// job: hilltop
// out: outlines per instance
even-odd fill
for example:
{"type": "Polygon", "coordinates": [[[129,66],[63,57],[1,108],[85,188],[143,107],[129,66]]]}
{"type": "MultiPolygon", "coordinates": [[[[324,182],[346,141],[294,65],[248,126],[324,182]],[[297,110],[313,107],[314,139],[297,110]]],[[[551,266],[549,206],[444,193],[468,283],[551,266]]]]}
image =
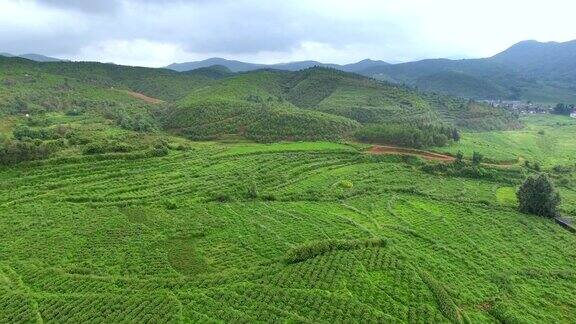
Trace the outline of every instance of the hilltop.
{"type": "Polygon", "coordinates": [[[225,66],[234,72],[243,72],[252,71],[260,69],[274,69],[290,71],[297,71],[313,67],[324,67],[333,68],[348,72],[358,72],[366,69],[390,64],[383,61],[380,61],[367,59],[354,63],[342,65],[326,63],[311,60],[305,61],[299,61],[286,63],[270,64],[261,64],[249,63],[233,60],[229,60],[221,58],[212,58],[204,60],[192,62],[178,63],[174,63],[167,66],[168,69],[170,69],[181,72],[217,65],[225,66]]]}

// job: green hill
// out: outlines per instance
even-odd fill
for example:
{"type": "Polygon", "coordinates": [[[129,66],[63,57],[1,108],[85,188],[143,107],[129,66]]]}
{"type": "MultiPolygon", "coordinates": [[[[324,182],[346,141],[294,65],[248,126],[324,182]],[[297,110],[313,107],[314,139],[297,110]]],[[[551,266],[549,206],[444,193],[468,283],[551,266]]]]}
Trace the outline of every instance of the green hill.
{"type": "MultiPolygon", "coordinates": [[[[383,129],[374,125],[403,125],[418,132],[424,129],[442,133],[435,144],[439,145],[451,138],[452,128],[472,130],[503,129],[515,128],[518,124],[514,117],[501,110],[459,99],[418,92],[407,88],[328,68],[313,68],[295,72],[264,70],[235,74],[220,65],[182,73],[169,70],[119,66],[110,64],[61,62],[41,63],[15,58],[1,58],[2,73],[0,77],[6,86],[1,94],[4,98],[1,108],[7,114],[52,112],[65,110],[88,111],[113,120],[129,128],[140,128],[139,123],[152,124],[195,139],[213,139],[231,136],[242,137],[258,141],[299,140],[331,140],[351,138],[363,127],[383,129]]],[[[420,148],[428,144],[416,144],[420,148]]]]}
{"type": "Polygon", "coordinates": [[[505,88],[494,83],[489,82],[484,79],[460,72],[446,71],[420,77],[414,81],[414,85],[420,89],[428,91],[432,91],[448,95],[453,94],[468,98],[489,99],[495,100],[503,98],[513,98],[514,95],[511,90],[505,88]]]}
{"type": "Polygon", "coordinates": [[[409,127],[420,127],[424,125],[436,125],[446,130],[451,127],[477,130],[514,128],[518,126],[517,119],[504,111],[465,100],[418,92],[407,88],[332,69],[322,68],[313,68],[295,72],[265,70],[245,73],[216,81],[207,86],[193,91],[166,114],[166,128],[197,138],[215,138],[220,134],[234,134],[258,140],[283,139],[328,139],[343,138],[359,128],[376,124],[396,125],[400,124],[409,127]],[[318,136],[306,135],[312,128],[318,136]],[[266,124],[270,134],[263,133],[266,124]],[[276,132],[275,127],[283,127],[282,131],[276,132]],[[255,132],[254,128],[263,130],[255,132]]]}
{"type": "Polygon", "coordinates": [[[0,57],[0,323],[129,323],[250,322],[348,323],[361,322],[505,323],[575,322],[576,308],[575,236],[550,220],[518,212],[514,193],[526,176],[536,174],[536,161],[551,177],[563,197],[560,211],[566,219],[576,219],[576,172],[573,164],[575,123],[568,117],[546,116],[526,120],[526,129],[510,131],[519,121],[504,111],[459,98],[423,92],[335,70],[315,68],[298,72],[263,71],[235,74],[219,66],[185,73],[91,63],[37,63],[22,59],[0,57]],[[463,163],[441,163],[416,157],[374,154],[369,145],[354,142],[354,136],[372,142],[409,139],[408,146],[443,139],[455,127],[461,130],[461,141],[434,150],[451,153],[464,151],[463,163]],[[474,166],[467,162],[475,151],[483,153],[488,164],[474,166]],[[278,140],[316,140],[285,142],[278,140]]]}

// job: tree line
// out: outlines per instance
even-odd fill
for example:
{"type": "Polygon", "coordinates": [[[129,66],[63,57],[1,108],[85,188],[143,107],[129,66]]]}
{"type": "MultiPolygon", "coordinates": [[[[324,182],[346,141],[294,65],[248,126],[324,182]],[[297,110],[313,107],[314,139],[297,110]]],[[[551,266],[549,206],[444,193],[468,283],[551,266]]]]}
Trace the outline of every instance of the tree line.
{"type": "Polygon", "coordinates": [[[355,137],[360,141],[369,143],[384,144],[415,148],[422,148],[447,145],[451,141],[460,141],[460,132],[455,128],[443,125],[425,124],[380,124],[365,126],[356,132],[355,137]]]}

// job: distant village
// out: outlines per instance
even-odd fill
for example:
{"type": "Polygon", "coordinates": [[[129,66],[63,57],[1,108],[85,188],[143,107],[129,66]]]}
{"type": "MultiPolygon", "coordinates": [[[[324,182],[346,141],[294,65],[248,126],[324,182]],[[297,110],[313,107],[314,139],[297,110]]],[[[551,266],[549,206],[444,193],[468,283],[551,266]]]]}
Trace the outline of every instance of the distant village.
{"type": "MultiPolygon", "coordinates": [[[[554,105],[548,104],[534,103],[530,101],[497,100],[484,100],[480,101],[483,102],[494,107],[504,108],[512,112],[519,114],[547,114],[552,113],[554,109],[554,105]]],[[[570,112],[570,117],[576,118],[576,111],[570,112]]]]}

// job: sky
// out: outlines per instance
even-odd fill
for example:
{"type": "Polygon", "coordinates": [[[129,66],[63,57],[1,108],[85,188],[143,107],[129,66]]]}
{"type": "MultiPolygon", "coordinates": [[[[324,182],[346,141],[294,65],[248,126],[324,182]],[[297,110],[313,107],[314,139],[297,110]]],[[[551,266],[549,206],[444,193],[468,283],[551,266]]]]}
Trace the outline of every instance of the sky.
{"type": "Polygon", "coordinates": [[[109,62],[120,64],[159,67],[175,62],[184,62],[216,57],[268,64],[311,59],[327,63],[351,63],[367,58],[383,60],[394,63],[429,58],[470,58],[491,56],[522,40],[565,41],[576,39],[576,26],[574,18],[576,1],[572,0],[353,0],[0,0],[0,51],[15,54],[35,53],[73,60],[109,62]]]}

